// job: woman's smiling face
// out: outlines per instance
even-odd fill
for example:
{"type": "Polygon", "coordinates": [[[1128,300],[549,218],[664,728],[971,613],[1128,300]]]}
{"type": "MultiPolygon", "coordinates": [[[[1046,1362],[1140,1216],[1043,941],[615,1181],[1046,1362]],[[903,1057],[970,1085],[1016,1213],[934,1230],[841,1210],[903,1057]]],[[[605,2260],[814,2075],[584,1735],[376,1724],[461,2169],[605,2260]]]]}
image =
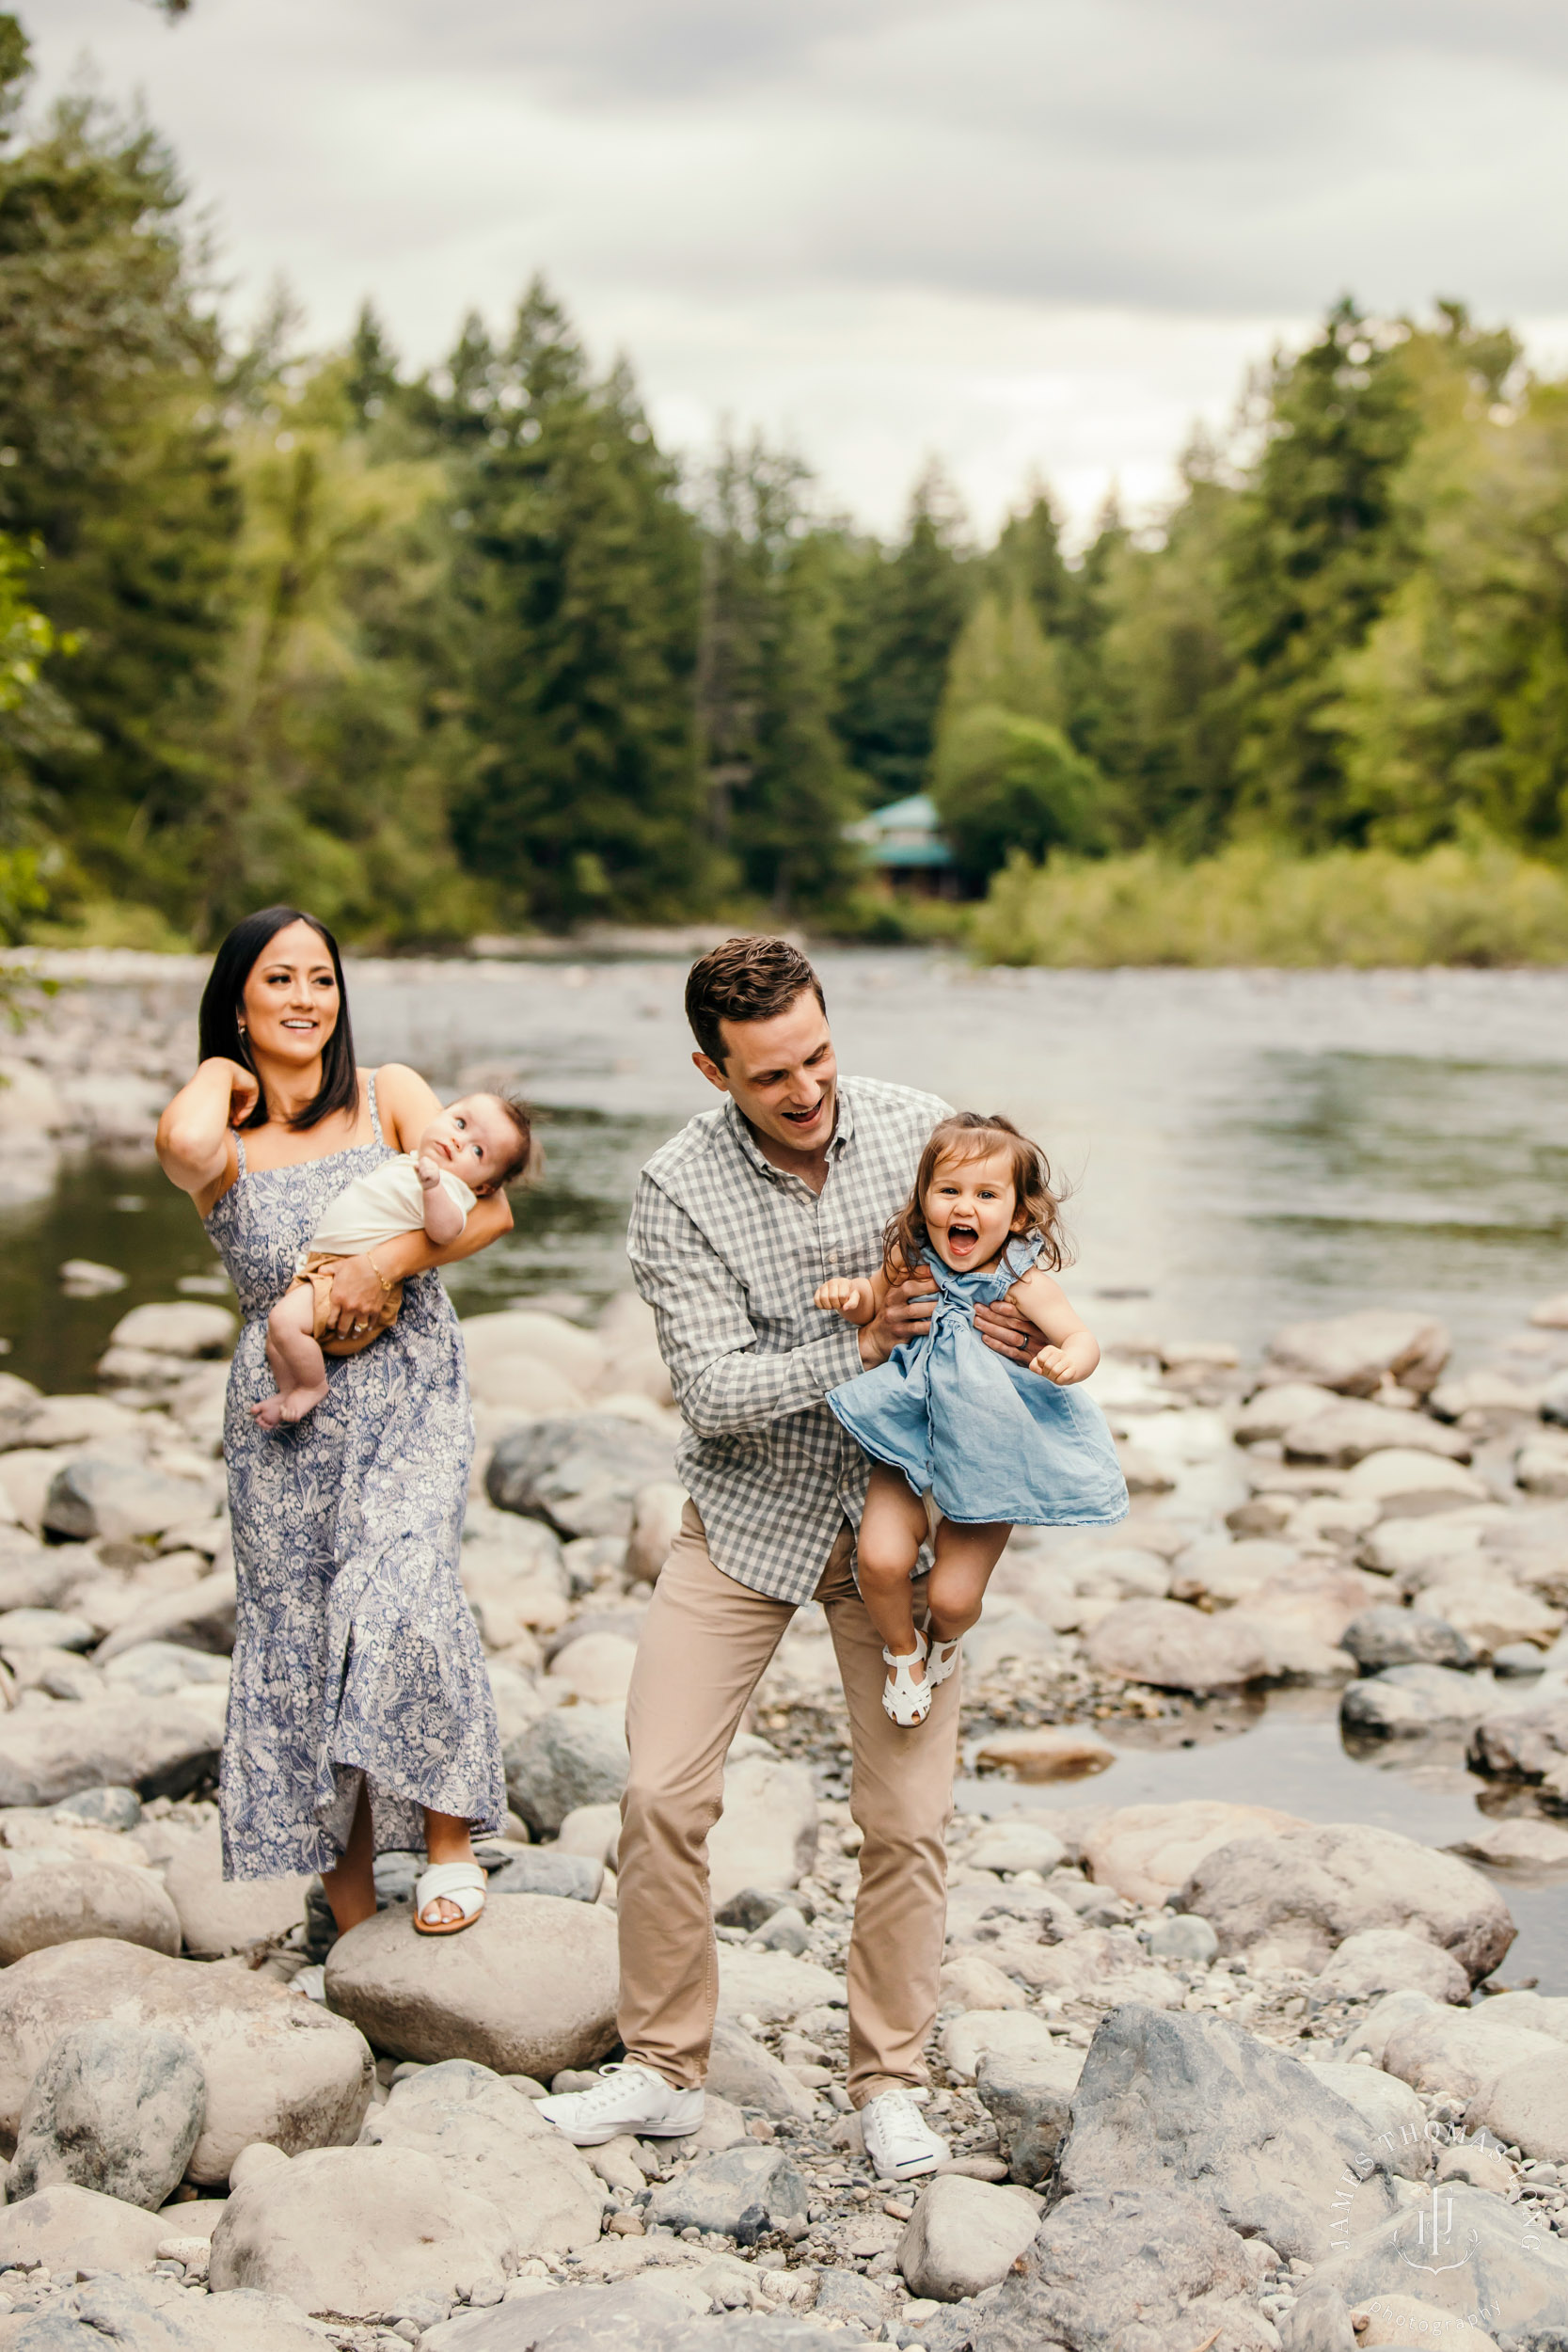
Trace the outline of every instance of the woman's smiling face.
{"type": "Polygon", "coordinates": [[[947,1265],[958,1273],[973,1272],[985,1266],[1005,1248],[1018,1211],[1010,1152],[1001,1151],[975,1156],[944,1155],[937,1163],[921,1204],[931,1244],[947,1265]]]}
{"type": "Polygon", "coordinates": [[[341,1011],[341,999],[332,959],[320,934],[309,924],[297,920],[277,932],[251,968],[243,991],[242,1018],[253,1057],[305,1069],[319,1057],[336,1028],[341,1011]]]}

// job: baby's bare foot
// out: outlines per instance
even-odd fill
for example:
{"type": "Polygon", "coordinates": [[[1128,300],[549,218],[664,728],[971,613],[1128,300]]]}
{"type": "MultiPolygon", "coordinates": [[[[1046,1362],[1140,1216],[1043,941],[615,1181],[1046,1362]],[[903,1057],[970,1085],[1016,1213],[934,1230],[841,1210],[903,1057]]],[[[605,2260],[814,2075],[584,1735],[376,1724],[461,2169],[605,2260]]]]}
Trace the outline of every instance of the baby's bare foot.
{"type": "Polygon", "coordinates": [[[325,1379],[318,1383],[287,1391],[280,1399],[281,1419],[284,1423],[295,1423],[307,1416],[327,1395],[327,1384],[325,1379]]]}
{"type": "Polygon", "coordinates": [[[283,1400],[280,1395],[275,1394],[252,1405],[248,1409],[253,1419],[262,1429],[270,1431],[277,1427],[283,1416],[283,1400]]]}

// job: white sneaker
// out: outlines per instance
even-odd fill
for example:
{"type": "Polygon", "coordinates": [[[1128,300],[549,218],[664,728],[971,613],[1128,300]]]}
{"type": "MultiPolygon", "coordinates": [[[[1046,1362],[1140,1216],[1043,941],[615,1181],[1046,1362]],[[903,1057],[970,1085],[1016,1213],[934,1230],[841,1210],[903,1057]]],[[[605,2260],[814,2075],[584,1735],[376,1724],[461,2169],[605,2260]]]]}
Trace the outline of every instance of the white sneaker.
{"type": "Polygon", "coordinates": [[[579,2147],[601,2146],[623,2133],[654,2137],[684,2137],[699,2128],[705,2113],[705,2092],[701,2088],[682,2090],[653,2071],[628,2061],[605,2067],[600,2081],[588,2090],[547,2097],[535,2103],[537,2111],[579,2147]]]}
{"type": "Polygon", "coordinates": [[[949,2144],[927,2126],[919,2111],[915,2094],[902,2088],[893,2088],[873,2099],[860,2111],[865,2152],[879,2176],[884,2179],[910,2179],[932,2172],[949,2157],[949,2144]]]}

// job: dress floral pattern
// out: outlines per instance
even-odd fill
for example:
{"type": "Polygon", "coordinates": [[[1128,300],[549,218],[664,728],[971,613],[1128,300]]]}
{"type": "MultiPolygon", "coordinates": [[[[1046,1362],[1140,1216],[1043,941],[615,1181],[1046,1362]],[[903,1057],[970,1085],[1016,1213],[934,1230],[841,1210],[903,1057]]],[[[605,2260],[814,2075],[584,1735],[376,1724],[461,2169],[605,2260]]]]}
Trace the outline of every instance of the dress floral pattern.
{"type": "Polygon", "coordinates": [[[204,1222],[232,1279],[245,1320],[228,1384],[225,1438],[237,1578],[237,1629],[220,1787],[226,1878],[257,1879],[333,1867],[347,1843],[362,1776],[369,1781],[376,1851],[423,1848],[422,1806],[499,1831],[506,1809],[498,1728],[481,1643],[460,1585],[458,1561],[474,1435],[457,1318],[435,1271],[409,1279],[396,1323],[357,1357],[327,1359],[329,1394],[302,1422],[267,1435],[246,1409],[274,1387],[265,1358],[265,1316],[290,1281],[319,1215],[344,1185],[393,1155],[381,1132],[372,1074],[368,1092],[374,1142],[304,1164],[247,1172],[239,1138],[240,1176],[204,1222]]]}

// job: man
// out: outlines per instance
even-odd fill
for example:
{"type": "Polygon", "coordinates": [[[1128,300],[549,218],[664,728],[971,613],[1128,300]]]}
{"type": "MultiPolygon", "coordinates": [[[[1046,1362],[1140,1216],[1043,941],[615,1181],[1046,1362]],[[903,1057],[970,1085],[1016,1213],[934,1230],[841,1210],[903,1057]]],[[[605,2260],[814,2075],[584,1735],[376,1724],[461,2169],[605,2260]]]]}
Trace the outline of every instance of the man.
{"type": "MultiPolygon", "coordinates": [[[[945,1924],[945,1832],[956,1760],[959,1677],[943,1683],[918,1735],[895,1727],[883,1710],[884,1654],[857,1592],[851,1565],[867,1464],[822,1401],[829,1391],[930,1327],[929,1278],[894,1287],[877,1322],[858,1330],[813,1308],[814,1290],[832,1275],[871,1272],[880,1262],[882,1227],[907,1197],[926,1136],[949,1106],[934,1096],[865,1079],[838,1079],[821,985],[807,960],[783,939],[734,938],[692,966],[685,997],[698,1068],[726,1100],[691,1121],[641,1169],[628,1250],[686,1423],[677,1461],[691,1500],[650,1604],[626,1705],[630,1762],[618,1858],[622,2038],[627,2058],[591,2090],[544,2100],[540,2111],[580,2145],[601,2144],[618,2134],[685,2136],[700,2123],[718,1986],[705,1840],[721,1809],[723,1762],[745,1708],[797,1607],[816,1597],[824,1604],[845,1691],[853,1755],[850,1813],[864,1834],[848,1966],[849,2097],[862,2115],[866,2151],[883,2178],[928,2173],[948,2153],[915,2103],[937,1998],[945,1924]]],[[[989,1343],[1022,1360],[1038,1341],[1006,1304],[976,1315],[989,1343]]]]}

